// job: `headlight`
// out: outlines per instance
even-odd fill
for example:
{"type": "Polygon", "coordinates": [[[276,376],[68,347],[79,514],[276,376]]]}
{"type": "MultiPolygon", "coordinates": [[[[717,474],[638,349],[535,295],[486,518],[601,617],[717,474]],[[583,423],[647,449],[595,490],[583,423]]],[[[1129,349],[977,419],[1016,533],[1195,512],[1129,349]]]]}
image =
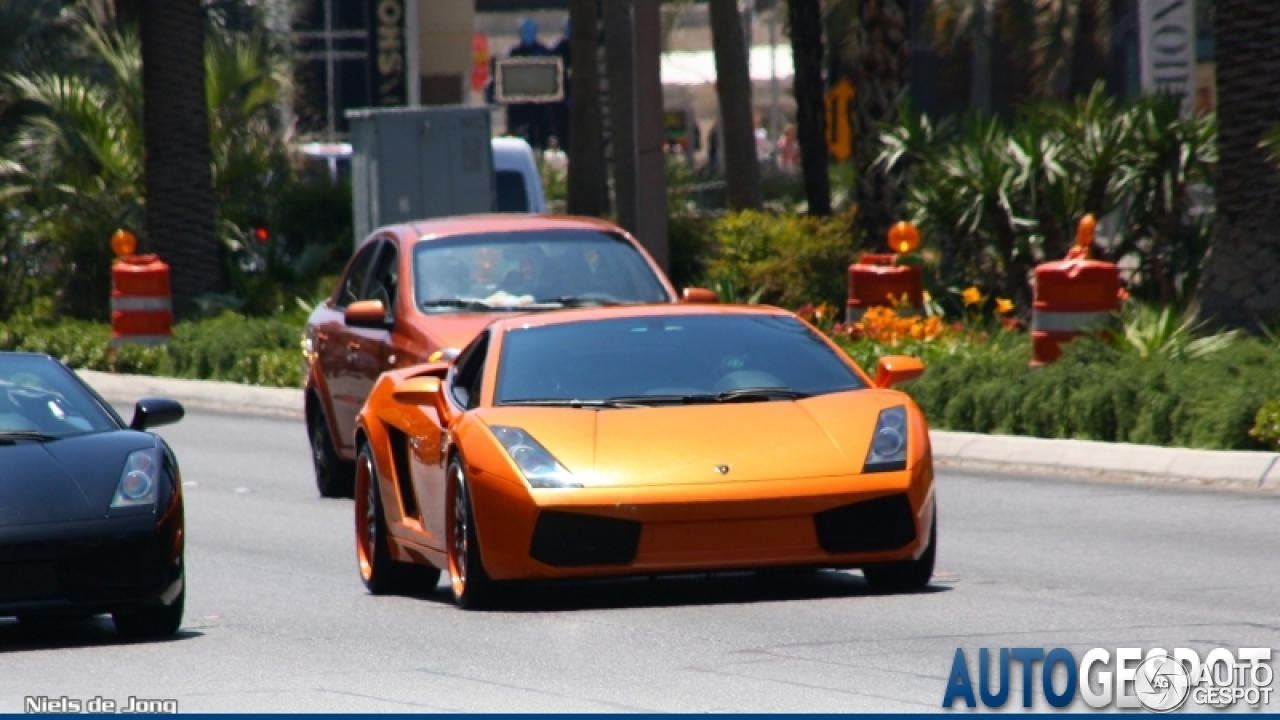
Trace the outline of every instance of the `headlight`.
{"type": "Polygon", "coordinates": [[[907,418],[905,405],[881,410],[863,470],[863,473],[892,471],[906,469],[907,435],[907,418]]]}
{"type": "Polygon", "coordinates": [[[571,473],[565,468],[544,448],[523,429],[509,426],[490,426],[492,431],[532,488],[553,488],[582,487],[581,483],[576,482],[571,473]]]}
{"type": "Polygon", "coordinates": [[[159,482],[160,464],[157,451],[150,449],[133,451],[127,458],[118,487],[111,503],[110,508],[122,508],[156,504],[157,490],[159,482]]]}

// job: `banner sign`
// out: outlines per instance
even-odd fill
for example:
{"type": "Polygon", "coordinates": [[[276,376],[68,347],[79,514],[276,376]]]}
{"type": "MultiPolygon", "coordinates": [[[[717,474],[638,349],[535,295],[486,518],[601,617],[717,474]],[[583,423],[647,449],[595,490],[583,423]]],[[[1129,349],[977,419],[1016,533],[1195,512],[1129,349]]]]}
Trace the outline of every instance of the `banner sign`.
{"type": "Polygon", "coordinates": [[[1192,111],[1195,92],[1196,45],[1194,0],[1139,0],[1141,83],[1142,91],[1150,94],[1163,92],[1182,96],[1184,114],[1192,111]]]}
{"type": "Polygon", "coordinates": [[[407,105],[405,37],[405,0],[374,0],[370,4],[372,12],[369,25],[370,31],[372,105],[380,107],[407,105]]]}

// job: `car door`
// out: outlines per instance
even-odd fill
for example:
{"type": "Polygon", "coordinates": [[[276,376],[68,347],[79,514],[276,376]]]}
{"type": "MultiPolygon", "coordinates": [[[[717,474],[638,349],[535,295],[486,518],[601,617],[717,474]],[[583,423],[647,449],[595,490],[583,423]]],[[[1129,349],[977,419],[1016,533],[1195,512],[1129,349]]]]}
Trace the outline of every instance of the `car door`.
{"type": "MultiPolygon", "coordinates": [[[[444,541],[448,519],[446,470],[444,463],[449,437],[447,428],[441,428],[440,435],[436,437],[435,448],[423,454],[423,462],[419,463],[415,451],[414,472],[415,485],[423,501],[422,514],[427,533],[433,540],[444,541]]],[[[468,410],[478,406],[489,344],[489,331],[480,334],[459,356],[446,385],[449,400],[457,409],[468,410]]],[[[429,438],[423,438],[423,446],[429,438]]]]}
{"type": "Polygon", "coordinates": [[[331,422],[336,433],[334,440],[340,452],[347,456],[354,454],[354,442],[353,433],[356,416],[368,392],[368,387],[361,391],[362,384],[357,369],[353,367],[352,344],[359,342],[352,329],[347,327],[342,316],[343,311],[351,303],[365,298],[365,291],[378,254],[383,242],[367,242],[358,252],[340,283],[334,306],[335,314],[320,327],[317,336],[318,359],[329,395],[329,406],[332,411],[331,422]]]}
{"type": "Polygon", "coordinates": [[[391,367],[394,362],[391,339],[396,320],[399,271],[397,246],[393,237],[383,236],[366,283],[359,300],[380,300],[386,310],[387,328],[346,327],[346,360],[349,370],[347,382],[348,394],[353,402],[352,422],[367,398],[380,374],[391,367]]]}

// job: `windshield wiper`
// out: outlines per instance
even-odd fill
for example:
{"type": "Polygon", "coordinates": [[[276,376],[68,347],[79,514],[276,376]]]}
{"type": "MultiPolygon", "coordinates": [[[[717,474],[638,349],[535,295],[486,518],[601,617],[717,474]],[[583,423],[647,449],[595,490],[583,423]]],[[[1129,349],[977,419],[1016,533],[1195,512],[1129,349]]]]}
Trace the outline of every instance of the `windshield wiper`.
{"type": "Polygon", "coordinates": [[[535,399],[518,399],[499,402],[503,406],[534,406],[557,407],[588,408],[617,407],[641,407],[640,403],[628,402],[624,399],[593,399],[587,400],[559,398],[537,398],[535,399]]]}
{"type": "Polygon", "coordinates": [[[535,301],[539,304],[556,304],[568,308],[590,306],[614,306],[624,304],[624,302],[605,294],[584,294],[582,295],[566,295],[553,298],[541,298],[535,301]]]}
{"type": "Polygon", "coordinates": [[[673,394],[620,396],[609,398],[606,402],[621,406],[646,405],[683,405],[737,402],[766,401],[777,398],[786,399],[797,399],[809,397],[809,394],[784,388],[743,388],[712,394],[673,394]]]}
{"type": "Polygon", "coordinates": [[[492,305],[480,299],[468,298],[441,298],[419,301],[419,307],[423,309],[446,308],[455,308],[485,312],[504,311],[519,311],[527,309],[527,306],[515,305],[492,305]]]}
{"type": "Polygon", "coordinates": [[[7,430],[5,431],[0,431],[0,442],[8,440],[33,440],[42,442],[59,439],[59,436],[47,434],[39,431],[29,430],[7,430]]]}
{"type": "Polygon", "coordinates": [[[760,387],[758,388],[743,388],[725,391],[721,392],[714,396],[716,401],[721,402],[768,400],[776,398],[789,399],[800,399],[810,397],[810,394],[785,388],[769,387],[760,387]]]}

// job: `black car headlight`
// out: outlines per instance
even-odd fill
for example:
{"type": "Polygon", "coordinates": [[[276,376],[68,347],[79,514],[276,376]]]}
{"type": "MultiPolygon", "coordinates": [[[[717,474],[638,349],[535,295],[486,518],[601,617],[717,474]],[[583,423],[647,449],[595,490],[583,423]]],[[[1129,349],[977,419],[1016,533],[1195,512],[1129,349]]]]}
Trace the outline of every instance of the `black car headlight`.
{"type": "Polygon", "coordinates": [[[114,496],[109,506],[113,509],[146,506],[154,506],[157,500],[162,464],[159,451],[153,448],[134,451],[129,454],[114,496]]]}
{"type": "Polygon", "coordinates": [[[564,466],[523,429],[516,427],[495,425],[490,428],[505,450],[531,487],[536,488],[565,488],[582,486],[564,466]]]}
{"type": "Polygon", "coordinates": [[[893,471],[905,469],[906,465],[907,439],[907,415],[905,406],[897,406],[881,410],[873,435],[870,448],[863,469],[864,473],[893,471]]]}

